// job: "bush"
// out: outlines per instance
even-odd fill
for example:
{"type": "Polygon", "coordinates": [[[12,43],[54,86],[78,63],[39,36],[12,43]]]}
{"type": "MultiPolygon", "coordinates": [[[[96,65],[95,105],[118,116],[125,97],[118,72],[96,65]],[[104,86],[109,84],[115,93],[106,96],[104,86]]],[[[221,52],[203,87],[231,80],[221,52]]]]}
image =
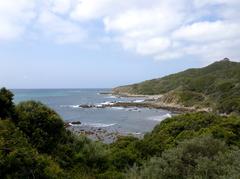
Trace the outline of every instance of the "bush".
{"type": "Polygon", "coordinates": [[[225,98],[219,101],[217,108],[218,109],[220,113],[227,113],[225,114],[235,113],[240,114],[240,97],[238,96],[232,96],[225,98]]]}
{"type": "Polygon", "coordinates": [[[12,100],[13,100],[13,94],[8,90],[4,88],[0,89],[0,120],[1,118],[3,119],[15,117],[14,104],[12,100]]]}
{"type": "Polygon", "coordinates": [[[159,124],[154,129],[150,134],[145,136],[142,142],[147,143],[149,147],[147,151],[143,155],[147,155],[151,154],[151,156],[155,155],[159,155],[163,151],[170,148],[175,147],[178,142],[188,139],[191,139],[195,137],[207,135],[212,135],[216,138],[220,139],[224,141],[228,144],[236,145],[240,147],[240,118],[236,116],[232,116],[226,117],[213,114],[209,113],[193,113],[189,114],[185,114],[166,119],[159,124]]]}
{"type": "Polygon", "coordinates": [[[56,163],[48,156],[38,154],[37,150],[31,147],[27,140],[22,132],[17,129],[11,121],[7,120],[2,120],[0,123],[0,178],[58,178],[63,175],[62,171],[56,163]]]}
{"type": "Polygon", "coordinates": [[[30,101],[28,102],[23,102],[17,105],[16,109],[18,116],[18,118],[14,121],[17,127],[19,127],[26,135],[29,139],[29,142],[41,152],[46,153],[51,153],[58,143],[62,140],[65,135],[66,130],[65,132],[64,124],[62,120],[57,113],[47,107],[41,103],[39,102],[30,101]]]}
{"type": "Polygon", "coordinates": [[[204,137],[202,138],[197,138],[185,141],[181,143],[175,148],[166,151],[159,157],[154,157],[143,166],[143,167],[131,169],[127,175],[127,178],[140,178],[138,179],[147,178],[157,178],[161,179],[170,178],[180,178],[178,179],[191,178],[233,178],[231,177],[240,178],[239,170],[240,172],[240,161],[238,160],[240,155],[240,149],[229,150],[227,146],[222,141],[215,139],[211,137],[204,137]]]}
{"type": "Polygon", "coordinates": [[[137,149],[135,145],[138,140],[137,138],[129,136],[130,137],[123,137],[119,138],[116,142],[112,144],[110,154],[110,161],[112,165],[112,168],[118,171],[122,171],[131,166],[135,163],[140,163],[141,158],[140,157],[137,149]]]}

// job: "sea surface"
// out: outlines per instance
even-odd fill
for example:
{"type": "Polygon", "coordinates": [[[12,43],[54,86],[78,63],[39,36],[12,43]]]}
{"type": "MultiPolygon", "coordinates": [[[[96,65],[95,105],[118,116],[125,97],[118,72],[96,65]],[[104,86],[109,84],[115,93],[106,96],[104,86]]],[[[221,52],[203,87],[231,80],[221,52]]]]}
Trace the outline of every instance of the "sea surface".
{"type": "Polygon", "coordinates": [[[99,94],[105,92],[110,92],[112,89],[15,89],[11,90],[14,94],[14,102],[17,103],[28,100],[34,100],[39,101],[54,109],[62,118],[63,120],[68,122],[77,121],[81,121],[82,125],[99,128],[104,128],[113,127],[118,130],[123,132],[130,133],[143,133],[151,131],[154,127],[154,126],[167,117],[171,116],[171,112],[164,110],[159,109],[137,108],[123,108],[119,107],[105,108],[79,108],[78,104],[79,105],[84,104],[92,104],[96,105],[110,102],[129,101],[140,102],[144,98],[119,98],[115,96],[108,94],[99,94]]]}

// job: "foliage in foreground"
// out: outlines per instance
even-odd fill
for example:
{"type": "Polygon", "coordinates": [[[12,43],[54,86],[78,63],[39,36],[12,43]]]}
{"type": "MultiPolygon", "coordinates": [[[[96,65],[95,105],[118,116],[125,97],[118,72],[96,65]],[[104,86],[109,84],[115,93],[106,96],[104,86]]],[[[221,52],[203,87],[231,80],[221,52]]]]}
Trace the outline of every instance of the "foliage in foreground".
{"type": "Polygon", "coordinates": [[[57,163],[53,161],[52,157],[43,154],[39,154],[37,150],[31,147],[23,133],[17,128],[14,125],[11,121],[7,120],[1,120],[0,123],[0,178],[24,178],[28,177],[33,178],[37,177],[40,178],[57,178],[63,175],[63,171],[62,171],[57,163]]]}
{"type": "Polygon", "coordinates": [[[136,178],[140,179],[147,178],[157,179],[176,178],[180,179],[205,178],[240,178],[240,164],[239,160],[240,156],[240,150],[236,149],[230,149],[223,141],[209,137],[195,138],[190,140],[186,140],[180,143],[177,147],[164,151],[160,157],[153,157],[141,167],[137,168],[137,167],[131,169],[127,175],[127,178],[136,178]]]}
{"type": "Polygon", "coordinates": [[[240,164],[239,157],[240,159],[240,116],[234,116],[225,117],[207,113],[197,113],[180,115],[165,120],[154,128],[152,132],[145,135],[144,139],[140,140],[133,137],[123,137],[114,143],[109,145],[105,145],[101,143],[92,141],[83,136],[76,136],[64,128],[64,123],[58,114],[41,103],[32,101],[21,103],[15,106],[12,100],[13,96],[10,91],[1,88],[0,96],[0,178],[90,178],[115,178],[192,178],[239,178],[240,164]]]}

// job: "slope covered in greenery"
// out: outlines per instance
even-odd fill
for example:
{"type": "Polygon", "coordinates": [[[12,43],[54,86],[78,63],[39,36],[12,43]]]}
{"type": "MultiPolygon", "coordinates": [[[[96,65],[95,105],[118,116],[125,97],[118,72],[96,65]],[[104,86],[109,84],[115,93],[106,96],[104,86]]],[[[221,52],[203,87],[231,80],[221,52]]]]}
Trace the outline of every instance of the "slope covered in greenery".
{"type": "Polygon", "coordinates": [[[207,113],[196,113],[180,115],[165,120],[155,127],[153,131],[147,134],[141,140],[133,137],[121,137],[116,142],[109,145],[105,145],[99,142],[93,142],[83,136],[75,136],[69,131],[65,129],[63,121],[58,114],[41,103],[32,101],[25,102],[15,105],[12,101],[13,96],[11,92],[5,89],[0,89],[0,178],[65,178],[77,179],[100,178],[104,179],[145,178],[155,179],[176,178],[240,178],[240,116],[231,116],[225,117],[207,113]]]}
{"type": "Polygon", "coordinates": [[[225,58],[224,60],[216,62],[206,67],[197,69],[189,69],[185,71],[167,76],[162,78],[150,80],[137,84],[127,86],[119,87],[113,90],[115,93],[119,93],[140,94],[147,95],[164,94],[165,96],[164,101],[170,102],[173,101],[184,105],[185,106],[189,106],[210,107],[215,110],[221,113],[230,113],[235,112],[240,113],[240,63],[236,62],[232,62],[225,58]]]}

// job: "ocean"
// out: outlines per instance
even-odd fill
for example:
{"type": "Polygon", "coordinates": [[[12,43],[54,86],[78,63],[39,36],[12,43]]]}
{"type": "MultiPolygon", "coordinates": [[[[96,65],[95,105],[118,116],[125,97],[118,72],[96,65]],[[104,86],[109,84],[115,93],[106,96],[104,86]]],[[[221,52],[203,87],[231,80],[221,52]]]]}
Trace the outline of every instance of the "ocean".
{"type": "Polygon", "coordinates": [[[81,108],[77,105],[93,104],[96,105],[104,103],[126,101],[131,101],[140,102],[143,98],[126,98],[122,97],[120,98],[107,94],[101,94],[102,92],[106,93],[111,91],[111,89],[15,89],[11,90],[14,94],[14,101],[16,104],[23,101],[30,100],[34,100],[39,101],[45,104],[56,111],[62,118],[65,122],[81,121],[82,125],[99,128],[104,128],[113,127],[121,131],[129,133],[143,133],[151,131],[154,127],[154,126],[167,117],[171,115],[170,111],[158,109],[138,108],[139,109],[133,108],[109,107],[110,108],[81,108]]]}

